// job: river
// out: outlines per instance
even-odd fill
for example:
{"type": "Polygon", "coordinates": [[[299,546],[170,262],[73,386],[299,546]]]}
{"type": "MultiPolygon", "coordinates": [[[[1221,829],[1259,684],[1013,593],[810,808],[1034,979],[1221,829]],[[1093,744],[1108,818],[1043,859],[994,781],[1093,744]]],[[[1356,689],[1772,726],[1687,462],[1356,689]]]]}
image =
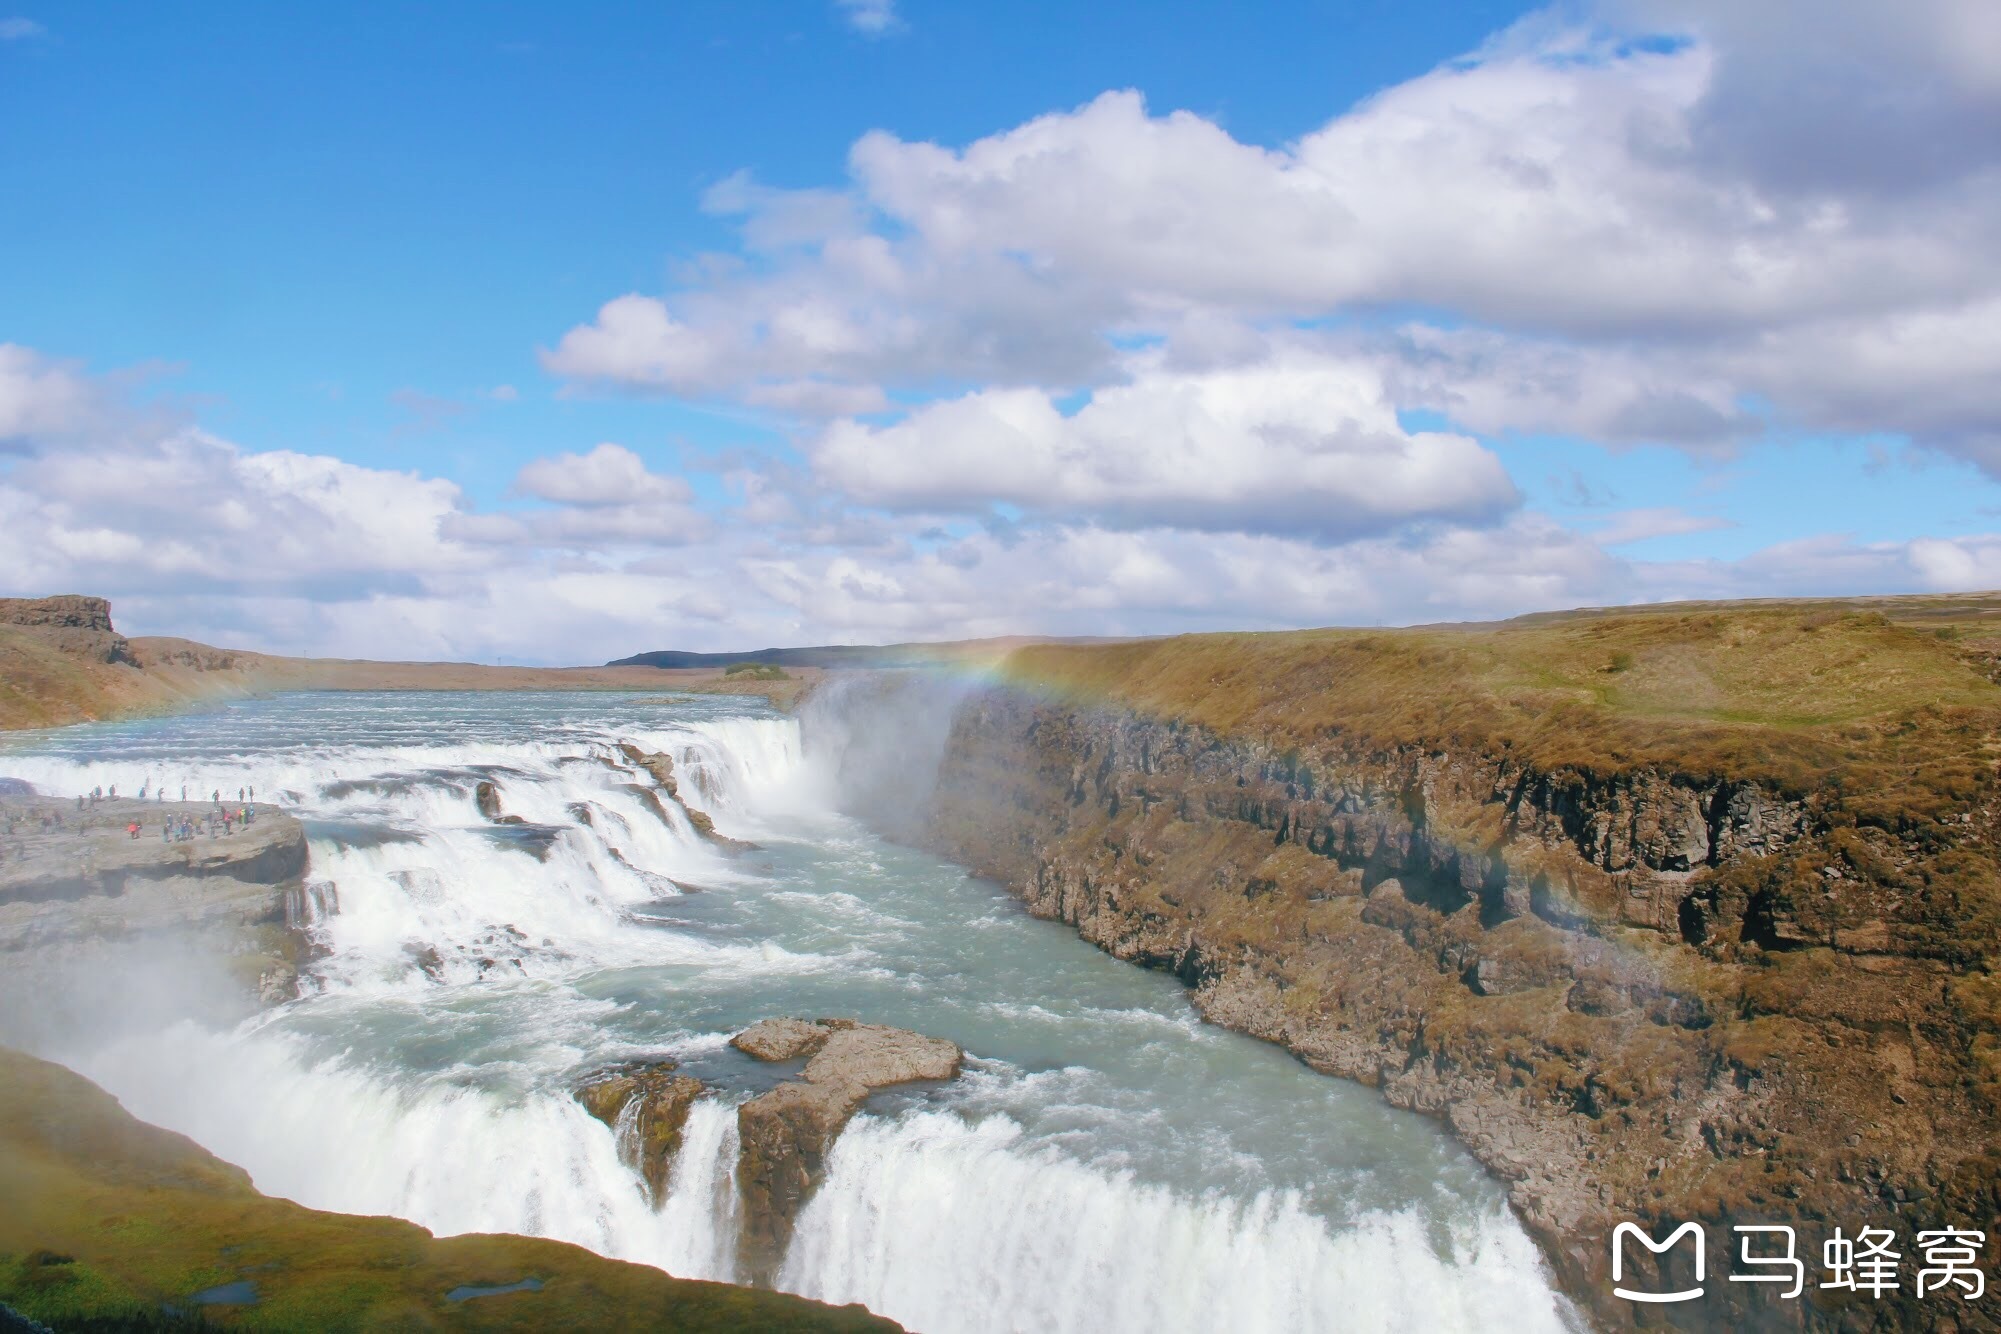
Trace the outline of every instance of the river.
{"type": "Polygon", "coordinates": [[[297,1000],[231,1024],[160,1011],[46,1053],[98,1080],[140,1117],[182,1132],[251,1173],[259,1189],[319,1208],[406,1217],[439,1233],[502,1231],[555,1237],[690,1277],[735,1277],[734,1104],[771,1083],[771,1072],[726,1046],[729,1034],[768,1015],[849,1016],[953,1039],[969,1052],[966,1074],[949,1085],[878,1094],[838,1141],[825,1183],[802,1212],[778,1285],[833,1302],[857,1301],[928,1334],[967,1331],[1566,1329],[1574,1321],[1494,1181],[1434,1122],[1384,1106],[1372,1091],[1313,1073],[1279,1049],[1200,1022],[1177,980],[1115,961],[948,862],[882,840],[840,810],[838,728],[802,737],[801,722],[747,698],[579,693],[302,693],[236,703],[207,713],[22,735],[0,744],[0,769],[62,796],[100,786],[254,790],[307,822],[323,950],[297,1000]],[[607,1130],[569,1095],[580,1077],[617,1061],[672,1055],[713,1090],[691,1116],[668,1198],[656,1209],[607,1130]],[[618,757],[619,741],[674,755],[685,799],[757,851],[724,857],[670,808],[665,822],[636,789],[652,782],[618,757]],[[491,825],[474,804],[483,778],[526,826],[491,825]]]}

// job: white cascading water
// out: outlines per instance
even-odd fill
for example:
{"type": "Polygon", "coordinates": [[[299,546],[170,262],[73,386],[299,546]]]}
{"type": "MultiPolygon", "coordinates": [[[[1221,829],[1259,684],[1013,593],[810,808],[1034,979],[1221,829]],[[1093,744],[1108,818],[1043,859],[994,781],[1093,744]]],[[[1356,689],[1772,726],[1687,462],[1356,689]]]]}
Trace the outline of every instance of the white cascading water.
{"type": "Polygon", "coordinates": [[[670,1191],[660,1210],[668,1249],[659,1262],[669,1273],[725,1281],[736,1280],[736,1241],[739,1213],[734,1174],[738,1153],[738,1136],[734,1106],[719,1099],[705,1099],[695,1104],[683,1129],[683,1144],[670,1169],[670,1191]]]}
{"type": "Polygon", "coordinates": [[[1287,1195],[1261,1194],[1245,1201],[1213,1195],[1193,1198],[1080,1166],[1055,1152],[1023,1144],[1019,1127],[999,1116],[970,1124],[954,1115],[930,1113],[893,1123],[866,1117],[850,1127],[835,1146],[827,1182],[808,1204],[780,1283],[801,1293],[898,1312],[918,1329],[948,1328],[962,1311],[1004,1302],[1008,1329],[1096,1332],[1113,1312],[1120,1328],[1320,1330],[1339,1328],[1429,1331],[1479,1327],[1483,1313],[1515,1312],[1541,1295],[1533,1247],[1518,1229],[1498,1224],[1454,1239],[1455,1264],[1438,1258],[1415,1212],[1376,1215],[1336,1234],[1287,1195]]]}
{"type": "Polygon", "coordinates": [[[726,1034],[765,1014],[852,1013],[954,1037],[981,1057],[979,1078],[870,1108],[838,1140],[825,1182],[801,1214],[779,1285],[834,1302],[858,1301],[920,1330],[1417,1329],[1561,1327],[1569,1320],[1529,1242],[1489,1184],[1431,1129],[1279,1060],[1259,1045],[1187,1023],[1180,993],[1018,912],[949,868],[879,842],[830,810],[829,766],[807,760],[798,723],[739,703],[691,701],[671,715],[630,699],[303,696],[256,703],[214,719],[51,734],[0,756],[0,770],[54,793],[186,783],[192,795],[252,786],[309,822],[312,890],[301,905],[325,951],[299,1000],[222,1032],[190,1020],[129,1027],[51,1052],[111,1089],[137,1116],[178,1130],[250,1171],[260,1189],[324,1209],[401,1215],[442,1234],[499,1231],[549,1236],[694,1278],[736,1278],[735,1104],[752,1093],[726,1034]],[[579,1076],[623,1059],[671,1054],[716,1090],[690,1113],[665,1200],[653,1201],[606,1128],[569,1096],[579,1076]],[[763,852],[724,857],[617,750],[620,740],[673,756],[681,797],[763,852]],[[523,825],[493,825],[475,804],[482,778],[523,825]],[[1234,1087],[1280,1105],[1231,1108],[1213,1092],[1234,1087]],[[1325,1143],[1298,1127],[1326,1118],[1325,1143]]]}

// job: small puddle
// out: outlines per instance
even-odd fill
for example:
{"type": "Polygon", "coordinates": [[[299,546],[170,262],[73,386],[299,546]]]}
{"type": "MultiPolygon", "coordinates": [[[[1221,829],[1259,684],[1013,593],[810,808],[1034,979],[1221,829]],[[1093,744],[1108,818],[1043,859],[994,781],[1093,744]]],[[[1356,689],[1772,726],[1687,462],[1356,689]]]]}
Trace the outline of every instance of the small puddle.
{"type": "Polygon", "coordinates": [[[192,1295],[188,1300],[195,1305],[231,1306],[238,1305],[255,1305],[259,1300],[254,1282],[244,1280],[213,1287],[192,1295]]]}
{"type": "Polygon", "coordinates": [[[457,1303],[471,1299],[511,1293],[521,1291],[539,1291],[543,1286],[543,1279],[528,1277],[508,1285],[492,1286],[460,1285],[446,1294],[446,1301],[457,1303]]]}

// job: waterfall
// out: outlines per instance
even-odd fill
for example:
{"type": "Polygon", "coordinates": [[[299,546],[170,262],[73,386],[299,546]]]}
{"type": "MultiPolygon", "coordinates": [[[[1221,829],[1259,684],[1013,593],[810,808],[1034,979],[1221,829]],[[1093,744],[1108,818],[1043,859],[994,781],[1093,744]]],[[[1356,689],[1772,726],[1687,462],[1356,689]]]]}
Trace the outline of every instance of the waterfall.
{"type": "Polygon", "coordinates": [[[973,1080],[864,1112],[837,1140],[822,1184],[799,1215],[779,1286],[834,1302],[856,1301],[928,1334],[1010,1330],[1345,1329],[1560,1328],[1562,1308],[1529,1241],[1482,1176],[1371,1098],[1330,1102],[1330,1083],[1284,1062],[1259,1067],[1242,1113],[1190,1093],[1252,1084],[1171,1078],[1147,1061],[1116,1077],[1153,1082],[1093,1092],[1092,1058],[1062,1044],[1080,1034],[1109,1054],[1152,1043],[1185,1067],[1264,1050],[1193,1022],[1179,990],[1027,919],[954,870],[879,842],[839,811],[919,811],[961,687],[950,679],[864,676],[820,691],[802,722],[700,700],[682,708],[458,697],[388,700],[320,696],[245,707],[245,717],[128,724],[94,751],[86,740],[8,755],[5,768],[50,793],[187,781],[191,794],[253,786],[306,822],[311,869],[285,910],[322,948],[305,996],[231,1029],[150,1012],[52,1055],[104,1084],[137,1116],[182,1132],[250,1172],[259,1189],[318,1208],[405,1217],[438,1233],[511,1232],[555,1238],[686,1276],[730,1281],[738,1275],[737,1105],[773,1077],[725,1048],[727,1033],[765,1015],[846,1013],[1019,1048],[1018,1063],[982,1061],[981,1088],[1013,1090],[1005,1107],[973,1096],[973,1080]],[[585,1074],[628,1059],[675,1059],[710,1086],[690,1110],[662,1200],[649,1197],[627,1121],[605,1127],[571,1093],[585,1074]],[[762,850],[726,857],[619,750],[620,741],[672,757],[681,801],[762,850]],[[1332,1210],[1303,1196],[1301,1181],[1373,1182],[1381,1152],[1422,1189],[1332,1210]],[[1247,1168],[1243,1182],[1201,1177],[1207,1148],[1174,1147],[1168,1121],[1203,1122],[1247,1168]],[[1326,1117],[1324,1144],[1276,1143],[1271,1128],[1326,1117]],[[1317,1155],[1347,1153],[1343,1117],[1368,1119],[1352,1157],[1322,1171],[1317,1155]],[[502,812],[521,823],[497,824],[478,805],[481,783],[502,812]],[[1143,1168],[1126,1165],[1139,1141],[1164,1145],[1143,1168]]]}
{"type": "Polygon", "coordinates": [[[826,1183],[803,1213],[778,1286],[832,1302],[858,1301],[921,1329],[1076,1331],[1330,1330],[1347,1329],[1432,1331],[1492,1326],[1484,1314],[1505,1310],[1509,1330],[1563,1330],[1556,1302],[1538,1277],[1534,1249],[1511,1220],[1499,1212],[1478,1222],[1441,1257],[1415,1213],[1375,1214],[1335,1233],[1286,1195],[1262,1194],[1247,1201],[1189,1195],[1085,1167],[1050,1150],[1024,1146],[1019,1127],[1001,1116],[970,1124],[954,1115],[924,1114],[894,1122],[861,1118],[836,1143],[826,1183]]]}
{"type": "Polygon", "coordinates": [[[667,1248],[659,1260],[663,1268],[674,1274],[728,1282],[737,1278],[736,1252],[739,1212],[735,1177],[738,1143],[735,1105],[711,1098],[695,1102],[684,1127],[682,1143],[670,1169],[668,1194],[660,1209],[667,1248]]]}

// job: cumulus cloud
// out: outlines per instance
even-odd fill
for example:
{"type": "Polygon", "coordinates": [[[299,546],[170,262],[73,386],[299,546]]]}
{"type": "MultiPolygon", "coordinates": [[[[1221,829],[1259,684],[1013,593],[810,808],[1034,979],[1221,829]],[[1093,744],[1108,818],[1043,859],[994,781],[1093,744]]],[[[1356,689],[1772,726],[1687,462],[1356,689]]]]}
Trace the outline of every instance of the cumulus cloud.
{"type": "MultiPolygon", "coordinates": [[[[806,471],[741,460],[721,475],[735,501],[719,524],[698,509],[687,482],[615,443],[532,461],[516,479],[522,505],[482,510],[452,480],[291,451],[247,449],[191,425],[151,432],[30,438],[31,450],[0,462],[0,594],[82,589],[110,595],[128,632],[178,634],[246,647],[380,657],[600,661],[650,647],[735,648],[765,643],[862,642],[1029,632],[1091,634],[1452,620],[1575,605],[1690,597],[1966,588],[1998,581],[2001,534],[1864,544],[1833,535],[1771,548],[1739,561],[1644,562],[1616,554],[1616,543],[1691,529],[1706,520],[1661,507],[1613,513],[1600,533],[1579,532],[1520,507],[1476,523],[1440,516],[1335,541],[1317,532],[1205,530],[1163,521],[1110,524],[1081,514],[987,524],[854,506],[806,471]],[[682,543],[681,523],[713,523],[701,541],[682,543]]],[[[1245,379],[1129,379],[1130,392],[1256,403],[1263,369],[1245,379]]],[[[1365,380],[1335,381],[1331,392],[1365,422],[1377,401],[1365,380]]],[[[1271,394],[1305,401],[1318,419],[1320,385],[1279,379],[1271,394]]],[[[86,400],[110,393],[103,379],[73,370],[86,400]]]]}
{"type": "MultiPolygon", "coordinates": [[[[709,531],[683,479],[650,471],[636,455],[616,445],[531,462],[521,473],[520,494],[540,502],[532,508],[479,512],[452,480],[282,449],[251,450],[133,404],[122,377],[96,375],[24,348],[0,348],[0,414],[17,448],[0,461],[0,584],[10,596],[85,589],[114,597],[130,630],[183,633],[270,648],[404,656],[547,654],[563,637],[536,644],[527,626],[565,620],[571,632],[603,618],[604,587],[631,588],[618,567],[649,551],[699,538],[709,531]],[[532,608],[536,596],[560,597],[564,606],[532,608]]],[[[655,573],[631,605],[632,614],[707,596],[697,580],[655,573]]]]}
{"type": "MultiPolygon", "coordinates": [[[[1526,508],[1502,461],[1528,437],[1555,435],[1618,448],[1657,443],[1713,459],[1816,433],[1902,440],[2001,472],[2001,59],[1988,0],[1772,0],[1606,0],[1526,19],[1479,49],[1340,112],[1291,143],[1261,144],[1122,90],[954,145],[871,132],[852,144],[844,181],[796,191],[730,175],[701,204],[740,228],[730,253],[686,258],[668,291],[598,293],[540,355],[567,391],[666,396],[748,408],[790,435],[796,464],[745,452],[710,462],[727,502],[620,444],[550,455],[521,468],[507,504],[481,509],[449,481],[237,446],[137,408],[100,377],[22,348],[0,351],[0,580],[127,591],[150,616],[191,588],[292,646],[371,651],[387,635],[417,654],[606,657],[643,647],[1440,620],[1631,600],[1955,588],[2001,582],[2001,536],[1933,534],[1875,543],[1827,533],[1728,560],[1639,560],[1631,544],[1716,527],[1717,520],[1577,474],[1565,494],[1599,512],[1581,531],[1526,508]]],[[[843,5],[864,31],[895,27],[892,5],[843,5]]]]}
{"type": "Polygon", "coordinates": [[[533,461],[520,470],[513,486],[518,493],[546,501],[594,507],[613,506],[650,501],[686,501],[692,493],[685,479],[652,473],[636,453],[618,444],[606,442],[583,454],[566,453],[533,461]]]}
{"type": "Polygon", "coordinates": [[[470,541],[547,547],[588,548],[622,545],[675,546],[709,536],[712,524],[690,504],[694,493],[685,478],[652,472],[634,451],[608,441],[583,454],[565,453],[534,460],[520,470],[512,486],[513,494],[551,503],[554,508],[511,514],[483,515],[457,520],[449,531],[470,541]]]}
{"type": "Polygon", "coordinates": [[[906,510],[976,511],[998,502],[1038,513],[1124,526],[1296,534],[1337,541],[1423,519],[1491,520],[1520,501],[1498,458],[1465,435],[1403,431],[1370,368],[1291,351],[1253,365],[1179,374],[1154,357],[1136,359],[1127,382],[1100,389],[1077,411],[1066,416],[1047,392],[1031,389],[985,390],[923,407],[880,429],[848,421],[829,429],[813,450],[819,476],[858,501],[906,510]]]}
{"type": "Polygon", "coordinates": [[[1898,434],[2001,470],[2001,351],[1990,336],[2001,291],[2001,83],[1986,0],[1931,0],[1894,10],[1863,0],[1755,5],[1607,0],[1581,22],[1536,14],[1470,55],[1379,93],[1287,145],[1248,144],[1198,114],[1150,109],[1137,92],[1117,91],[956,147],[869,133],[852,146],[846,190],[778,191],[735,177],[712,193],[711,208],[743,217],[745,252],[701,266],[675,291],[616,298],[547,354],[549,369],[578,381],[749,401],[834,417],[965,384],[1062,391],[1113,382],[1125,371],[1119,348],[1149,337],[1194,360],[1227,332],[1410,308],[1443,313],[1380,341],[1379,354],[1409,362],[1390,378],[1411,406],[1438,407],[1467,430],[1561,431],[1615,445],[1653,441],[1718,454],[1772,429],[1898,434]]]}

